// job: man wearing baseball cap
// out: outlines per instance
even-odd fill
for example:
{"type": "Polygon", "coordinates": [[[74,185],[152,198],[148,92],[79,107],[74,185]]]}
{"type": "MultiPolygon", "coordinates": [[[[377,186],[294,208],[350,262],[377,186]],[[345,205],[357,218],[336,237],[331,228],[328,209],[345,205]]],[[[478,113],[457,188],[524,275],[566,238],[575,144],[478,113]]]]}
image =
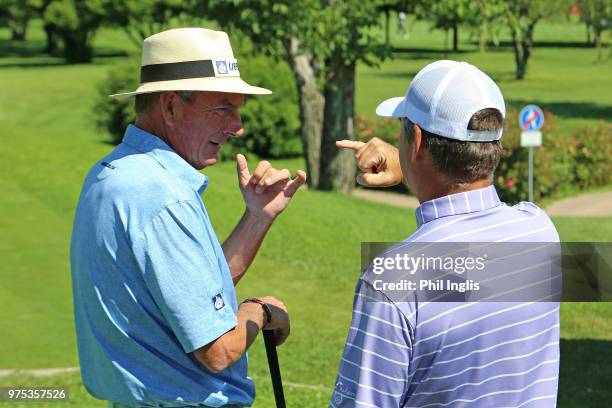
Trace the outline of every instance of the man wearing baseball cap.
{"type": "MultiPolygon", "coordinates": [[[[559,361],[559,302],[424,302],[408,296],[409,301],[393,301],[364,274],[357,283],[352,320],[331,403],[331,407],[552,407],[556,405],[559,361]]],[[[492,79],[469,63],[442,60],[427,65],[413,79],[405,96],[381,102],[376,111],[379,116],[400,118],[401,124],[399,150],[375,138],[366,143],[339,140],[338,147],[353,149],[359,169],[358,183],[372,187],[389,186],[404,182],[421,203],[416,212],[417,230],[401,244],[408,248],[423,242],[548,242],[557,243],[559,238],[554,225],[541,209],[527,201],[511,207],[501,202],[493,184],[493,174],[500,158],[505,105],[501,92],[492,79]]]]}
{"type": "Polygon", "coordinates": [[[247,373],[247,350],[262,328],[274,330],[277,345],[283,343],[289,334],[289,318],[284,304],[273,297],[251,298],[238,305],[234,287],[245,273],[272,223],[285,208],[307,176],[300,170],[294,180],[287,169],[276,170],[267,162],[262,160],[251,175],[244,155],[238,155],[236,159],[238,185],[246,205],[242,218],[224,243],[220,245],[201,197],[210,180],[200,170],[216,163],[219,150],[231,137],[240,137],[243,132],[239,111],[246,94],[269,94],[269,90],[252,86],[242,80],[226,33],[199,28],[183,28],[158,33],[144,40],[140,85],[136,91],[112,96],[119,98],[135,97],[137,121],[126,129],[122,143],[93,166],[84,183],[76,212],[71,243],[71,256],[75,317],[81,371],[84,385],[94,397],[110,401],[110,407],[239,407],[252,405],[255,393],[254,385],[247,373]]]}

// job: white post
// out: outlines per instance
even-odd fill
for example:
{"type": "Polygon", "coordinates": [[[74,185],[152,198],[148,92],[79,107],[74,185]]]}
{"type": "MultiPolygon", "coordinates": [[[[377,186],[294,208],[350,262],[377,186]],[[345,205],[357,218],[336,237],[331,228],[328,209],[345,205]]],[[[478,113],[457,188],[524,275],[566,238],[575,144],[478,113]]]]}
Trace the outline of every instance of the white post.
{"type": "Polygon", "coordinates": [[[534,168],[534,147],[529,147],[529,166],[528,195],[528,200],[529,202],[533,202],[533,190],[534,184],[533,186],[534,168]]]}

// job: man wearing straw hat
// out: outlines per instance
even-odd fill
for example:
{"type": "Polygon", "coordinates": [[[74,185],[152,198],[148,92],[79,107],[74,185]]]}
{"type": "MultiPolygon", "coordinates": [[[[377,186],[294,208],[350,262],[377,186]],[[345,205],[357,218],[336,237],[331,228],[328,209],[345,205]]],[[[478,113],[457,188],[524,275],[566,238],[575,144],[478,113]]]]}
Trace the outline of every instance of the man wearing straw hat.
{"type": "Polygon", "coordinates": [[[226,33],[198,28],[185,28],[161,32],[144,40],[141,69],[141,83],[136,91],[112,96],[119,98],[135,97],[137,121],[127,128],[122,142],[108,155],[95,164],[85,180],[77,208],[71,243],[71,263],[77,336],[83,383],[90,393],[116,407],[158,406],[171,407],[195,406],[236,407],[251,405],[255,395],[253,382],[247,375],[246,351],[262,328],[273,330],[278,345],[289,336],[289,321],[285,305],[273,297],[251,298],[238,305],[234,288],[251,263],[266,233],[275,219],[288,205],[294,193],[304,182],[307,175],[301,170],[293,180],[288,170],[276,170],[267,162],[261,161],[251,175],[244,155],[237,155],[237,178],[246,206],[243,216],[226,241],[220,246],[200,196],[208,184],[208,177],[198,171],[216,163],[219,149],[231,137],[241,136],[243,131],[239,113],[245,94],[270,94],[269,90],[252,86],[242,80],[226,33]]]}

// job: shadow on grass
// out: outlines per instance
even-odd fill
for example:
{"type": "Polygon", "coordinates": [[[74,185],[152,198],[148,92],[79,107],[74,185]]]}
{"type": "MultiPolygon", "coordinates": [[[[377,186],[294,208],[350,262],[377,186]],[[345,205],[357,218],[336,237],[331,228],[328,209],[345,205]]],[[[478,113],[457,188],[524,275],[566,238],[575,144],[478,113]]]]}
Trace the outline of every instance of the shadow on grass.
{"type": "Polygon", "coordinates": [[[44,43],[37,41],[25,41],[23,42],[4,39],[0,39],[0,58],[9,57],[39,57],[43,55],[42,51],[44,48],[44,43]]]}
{"type": "MultiPolygon", "coordinates": [[[[609,120],[612,116],[612,106],[604,105],[600,105],[588,102],[543,102],[538,104],[543,110],[552,112],[556,116],[567,118],[579,118],[598,119],[609,120]]],[[[516,99],[506,101],[508,105],[511,105],[520,110],[524,106],[535,102],[531,101],[516,99]]]]}
{"type": "Polygon", "coordinates": [[[448,57],[454,55],[459,55],[468,53],[474,51],[464,50],[455,51],[442,49],[432,48],[422,48],[400,47],[393,47],[392,50],[394,58],[402,60],[403,59],[417,60],[422,59],[439,59],[443,57],[448,57]]]}
{"type": "MultiPolygon", "coordinates": [[[[16,67],[20,68],[68,65],[65,61],[61,50],[57,50],[51,54],[43,52],[45,44],[39,41],[27,41],[23,42],[4,39],[0,39],[0,59],[5,58],[9,58],[18,59],[17,62],[0,63],[0,67],[5,67],[7,68],[16,67]]],[[[127,52],[120,50],[105,48],[98,48],[94,50],[94,58],[122,58],[128,56],[127,52]]]]}
{"type": "Polygon", "coordinates": [[[608,340],[577,339],[571,340],[561,339],[560,348],[561,352],[558,403],[558,408],[584,408],[609,406],[612,397],[612,341],[608,340]]]}
{"type": "MultiPolygon", "coordinates": [[[[587,44],[586,41],[582,42],[583,41],[534,41],[534,48],[578,48],[595,49],[595,44],[587,44]]],[[[510,41],[500,41],[499,45],[502,47],[513,47],[513,43],[510,41]]],[[[603,46],[606,46],[606,43],[601,42],[603,46]]]]}

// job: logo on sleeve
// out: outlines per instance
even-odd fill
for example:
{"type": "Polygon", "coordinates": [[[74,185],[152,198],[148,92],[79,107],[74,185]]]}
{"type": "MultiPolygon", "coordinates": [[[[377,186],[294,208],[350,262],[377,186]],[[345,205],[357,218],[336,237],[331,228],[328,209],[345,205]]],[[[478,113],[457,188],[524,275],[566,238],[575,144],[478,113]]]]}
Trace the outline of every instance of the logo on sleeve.
{"type": "Polygon", "coordinates": [[[222,298],[221,294],[216,294],[213,299],[214,303],[215,310],[219,310],[225,306],[225,304],[222,298]]]}

